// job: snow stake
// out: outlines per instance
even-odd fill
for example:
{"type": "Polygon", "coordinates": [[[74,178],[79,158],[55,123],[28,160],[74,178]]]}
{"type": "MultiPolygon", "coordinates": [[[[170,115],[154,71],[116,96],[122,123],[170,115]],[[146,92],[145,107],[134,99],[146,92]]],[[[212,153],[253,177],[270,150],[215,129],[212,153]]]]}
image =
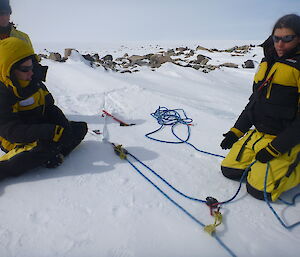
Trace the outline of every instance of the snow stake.
{"type": "Polygon", "coordinates": [[[117,118],[113,115],[109,113],[105,110],[102,110],[103,113],[102,116],[106,115],[110,117],[114,120],[118,122],[120,125],[121,126],[131,126],[136,125],[135,123],[131,123],[131,124],[126,123],[121,120],[117,118]]]}

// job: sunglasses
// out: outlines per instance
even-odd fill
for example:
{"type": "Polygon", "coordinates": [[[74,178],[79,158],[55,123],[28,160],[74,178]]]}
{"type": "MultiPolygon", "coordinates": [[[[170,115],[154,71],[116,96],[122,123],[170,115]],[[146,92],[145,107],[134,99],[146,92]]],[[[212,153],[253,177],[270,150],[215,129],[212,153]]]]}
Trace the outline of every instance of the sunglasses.
{"type": "Polygon", "coordinates": [[[29,65],[31,66],[19,66],[17,69],[17,70],[25,73],[33,70],[33,65],[29,65]]]}
{"type": "Polygon", "coordinates": [[[278,43],[280,40],[285,43],[288,43],[294,40],[297,36],[298,35],[288,35],[281,37],[273,35],[272,37],[274,42],[278,43]]]}

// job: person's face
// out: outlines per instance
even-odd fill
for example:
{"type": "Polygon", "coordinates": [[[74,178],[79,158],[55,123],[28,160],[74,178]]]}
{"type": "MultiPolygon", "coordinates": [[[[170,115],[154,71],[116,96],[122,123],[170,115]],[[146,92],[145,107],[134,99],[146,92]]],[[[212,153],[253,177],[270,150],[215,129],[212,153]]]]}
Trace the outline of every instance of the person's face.
{"type": "Polygon", "coordinates": [[[9,23],[10,19],[10,14],[11,13],[7,12],[0,11],[0,27],[7,27],[9,23]]]}
{"type": "Polygon", "coordinates": [[[19,67],[13,71],[15,76],[18,80],[31,81],[33,74],[33,63],[31,59],[29,59],[19,65],[19,67]]]}
{"type": "Polygon", "coordinates": [[[273,36],[274,45],[276,52],[279,57],[281,57],[296,47],[300,42],[300,37],[296,35],[294,31],[292,29],[286,28],[279,28],[275,29],[273,36]]]}

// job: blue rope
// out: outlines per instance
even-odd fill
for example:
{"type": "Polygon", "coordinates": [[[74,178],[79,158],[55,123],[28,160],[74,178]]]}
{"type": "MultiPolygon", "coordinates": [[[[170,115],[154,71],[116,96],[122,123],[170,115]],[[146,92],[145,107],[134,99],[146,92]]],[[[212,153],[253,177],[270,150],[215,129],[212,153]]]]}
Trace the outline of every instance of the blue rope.
{"type": "MultiPolygon", "coordinates": [[[[190,125],[193,120],[187,116],[183,109],[178,109],[170,110],[165,107],[159,107],[155,112],[151,114],[157,121],[161,126],[157,129],[152,132],[146,134],[145,136],[148,138],[159,142],[176,144],[185,143],[189,145],[199,152],[218,157],[225,158],[225,156],[219,155],[201,150],[196,147],[192,144],[188,142],[190,135],[190,125]],[[149,136],[161,130],[164,126],[168,126],[170,124],[172,133],[179,141],[166,141],[157,139],[149,136]],[[182,124],[187,126],[187,136],[185,140],[181,138],[175,133],[174,129],[177,124],[182,124]]],[[[290,229],[300,224],[300,221],[294,224],[289,226],[285,224],[273,208],[270,203],[267,197],[266,188],[266,182],[268,174],[269,164],[268,162],[265,179],[264,192],[264,197],[267,204],[274,214],[279,221],[285,228],[290,229]]],[[[142,163],[146,167],[177,193],[191,200],[202,202],[206,202],[206,201],[187,196],[175,188],[171,185],[164,179],[156,173],[150,168],[142,163]]],[[[233,200],[238,194],[241,188],[241,185],[251,167],[256,161],[253,161],[244,172],[241,178],[240,182],[239,187],[236,193],[233,197],[226,201],[221,202],[218,204],[224,204],[229,202],[233,200]]],[[[280,198],[278,200],[290,206],[295,205],[296,199],[300,196],[300,192],[293,197],[292,202],[286,201],[280,198]]],[[[138,161],[133,155],[132,157],[138,161]]]]}
{"type": "MultiPolygon", "coordinates": [[[[281,225],[287,229],[291,229],[299,225],[300,225],[300,221],[297,222],[291,225],[286,225],[282,219],[279,216],[271,205],[267,195],[267,191],[266,190],[267,186],[267,182],[268,174],[270,166],[269,161],[267,164],[265,179],[264,182],[264,199],[267,204],[275,216],[281,224],[281,225]]],[[[283,201],[289,205],[293,205],[295,203],[295,199],[300,195],[298,194],[294,196],[293,199],[292,203],[290,203],[283,201]]]]}
{"type": "Polygon", "coordinates": [[[221,204],[226,204],[230,202],[235,199],[235,198],[238,194],[241,188],[242,183],[246,177],[246,176],[250,170],[253,165],[258,161],[256,160],[254,161],[247,167],[243,173],[241,178],[240,180],[239,187],[237,191],[233,197],[225,201],[220,203],[221,204]]]}
{"type": "Polygon", "coordinates": [[[278,198],[278,200],[288,205],[293,206],[296,204],[296,200],[300,195],[300,193],[297,193],[297,194],[293,196],[292,201],[293,202],[289,202],[280,198],[278,198]]]}
{"type": "MultiPolygon", "coordinates": [[[[204,203],[208,202],[206,200],[202,200],[197,198],[191,197],[183,193],[170,184],[167,180],[162,177],[151,168],[142,162],[137,158],[133,155],[128,152],[127,154],[137,161],[139,163],[149,170],[157,177],[173,190],[180,195],[187,199],[203,203],[204,203]]],[[[234,195],[234,196],[227,200],[222,202],[219,202],[219,204],[226,204],[234,200],[240,191],[242,184],[248,172],[256,161],[254,161],[246,168],[241,177],[238,189],[234,195]]]]}
{"type": "Polygon", "coordinates": [[[129,153],[127,154],[129,155],[142,165],[152,172],[153,174],[161,180],[172,189],[180,195],[190,200],[197,201],[202,203],[206,203],[206,200],[203,200],[191,197],[183,193],[170,184],[167,180],[162,177],[152,169],[148,166],[142,162],[137,158],[133,155],[129,153]]]}
{"type": "MultiPolygon", "coordinates": [[[[180,205],[168,195],[154,183],[146,176],[130,161],[126,158],[125,158],[130,165],[145,179],[153,186],[170,201],[178,208],[182,211],[189,217],[199,225],[202,227],[205,227],[205,225],[184,208],[180,205]]],[[[236,257],[236,256],[231,249],[228,248],[223,242],[216,234],[212,234],[212,235],[217,241],[232,257],[236,257]]],[[[132,156],[131,153],[130,156],[132,156]]]]}
{"type": "Polygon", "coordinates": [[[190,137],[190,124],[194,121],[190,118],[188,118],[184,110],[182,109],[176,109],[170,110],[165,107],[159,107],[155,112],[151,114],[157,121],[161,126],[157,129],[153,131],[146,134],[145,136],[150,139],[159,142],[174,144],[178,144],[185,143],[189,145],[195,149],[196,151],[217,157],[224,158],[226,157],[224,156],[204,151],[198,148],[192,144],[188,142],[188,141],[190,137]],[[171,128],[172,134],[180,141],[169,141],[161,140],[151,137],[150,135],[154,134],[161,130],[164,126],[171,126],[171,128]],[[187,128],[187,135],[186,139],[182,139],[177,135],[176,134],[174,130],[175,126],[179,124],[184,124],[187,128]]]}

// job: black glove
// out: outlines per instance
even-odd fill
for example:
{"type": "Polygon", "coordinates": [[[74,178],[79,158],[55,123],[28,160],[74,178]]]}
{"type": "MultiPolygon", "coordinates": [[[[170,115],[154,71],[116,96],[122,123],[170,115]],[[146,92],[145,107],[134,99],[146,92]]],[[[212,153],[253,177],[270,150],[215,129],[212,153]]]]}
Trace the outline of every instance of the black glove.
{"type": "Polygon", "coordinates": [[[276,150],[276,149],[269,145],[267,147],[262,149],[256,154],[255,159],[262,163],[266,163],[270,161],[276,157],[280,154],[279,152],[275,152],[276,150]],[[274,155],[270,153],[270,151],[274,151],[274,155]],[[269,151],[267,150],[268,148],[269,150],[269,151]]]}
{"type": "Polygon", "coordinates": [[[55,168],[59,166],[63,163],[64,157],[61,153],[57,153],[59,154],[54,155],[51,159],[46,162],[45,162],[43,166],[47,168],[55,168]]]}
{"type": "Polygon", "coordinates": [[[220,145],[222,149],[230,149],[234,143],[238,141],[239,139],[234,132],[230,131],[222,135],[225,137],[221,143],[220,145]]]}

